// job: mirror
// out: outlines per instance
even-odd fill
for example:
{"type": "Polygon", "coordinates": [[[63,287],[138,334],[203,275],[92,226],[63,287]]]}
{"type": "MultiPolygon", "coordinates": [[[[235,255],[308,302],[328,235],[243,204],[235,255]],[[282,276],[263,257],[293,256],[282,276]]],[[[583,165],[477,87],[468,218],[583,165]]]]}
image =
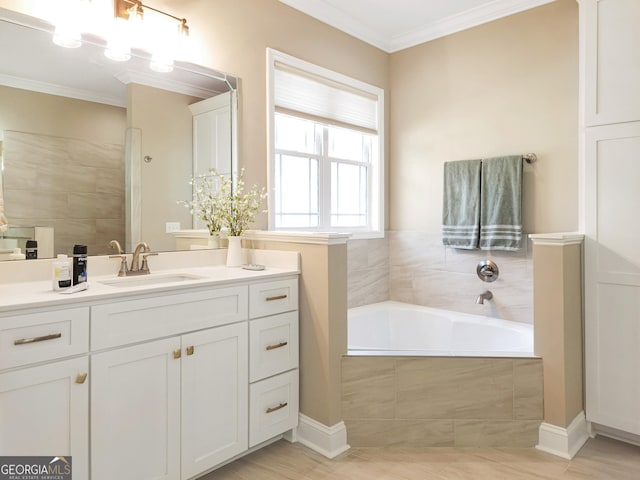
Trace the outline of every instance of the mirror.
{"type": "MultiPolygon", "coordinates": [[[[148,68],[149,58],[139,53],[123,64],[104,57],[104,40],[90,39],[77,49],[65,49],[52,44],[50,24],[0,8],[0,129],[3,167],[0,178],[9,230],[0,234],[0,257],[16,245],[22,247],[29,236],[38,236],[39,258],[70,252],[74,244],[88,244],[90,255],[110,254],[109,241],[116,238],[129,253],[138,241],[146,241],[154,251],[175,250],[177,237],[168,230],[202,228],[178,201],[191,199],[190,177],[214,165],[221,172],[233,174],[236,160],[236,106],[237,78],[196,65],[177,62],[171,73],[155,73],[148,68]],[[203,113],[193,105],[212,97],[225,105],[225,115],[215,114],[218,131],[226,134],[225,145],[211,145],[212,140],[196,135],[194,148],[194,111],[203,113]]],[[[182,248],[190,248],[189,242],[182,241],[182,248]]]]}

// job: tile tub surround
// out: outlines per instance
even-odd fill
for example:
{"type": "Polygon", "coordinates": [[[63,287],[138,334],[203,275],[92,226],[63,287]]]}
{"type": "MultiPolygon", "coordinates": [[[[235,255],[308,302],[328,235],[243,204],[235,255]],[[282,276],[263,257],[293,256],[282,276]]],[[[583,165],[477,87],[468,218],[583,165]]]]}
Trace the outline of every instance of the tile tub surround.
{"type": "Polygon", "coordinates": [[[446,248],[442,245],[440,230],[431,232],[407,231],[386,231],[384,239],[358,240],[351,239],[347,242],[348,264],[348,308],[390,300],[528,323],[533,323],[533,271],[531,249],[529,244],[520,252],[465,250],[446,248]],[[476,263],[489,258],[499,264],[500,278],[494,283],[483,283],[476,275],[476,263]],[[488,288],[494,293],[494,299],[482,305],[475,304],[476,296],[488,288]]]}
{"type": "Polygon", "coordinates": [[[352,447],[424,447],[437,446],[460,447],[531,447],[537,444],[539,426],[543,418],[542,359],[447,357],[366,357],[344,356],[342,362],[342,407],[349,443],[352,447]]]}
{"type": "Polygon", "coordinates": [[[431,232],[405,231],[390,231],[386,233],[389,239],[389,296],[391,300],[461,312],[481,315],[527,323],[533,323],[533,272],[531,250],[529,245],[519,252],[468,250],[445,248],[442,244],[440,230],[431,232]],[[492,283],[484,283],[476,276],[476,267],[479,261],[490,259],[497,263],[500,273],[498,280],[492,283]],[[488,289],[493,292],[494,298],[482,305],[475,304],[476,296],[488,289]]]}
{"type": "Polygon", "coordinates": [[[388,300],[390,299],[389,295],[390,265],[389,238],[387,234],[383,239],[349,239],[347,243],[348,293],[347,297],[348,308],[352,308],[388,300]]]}

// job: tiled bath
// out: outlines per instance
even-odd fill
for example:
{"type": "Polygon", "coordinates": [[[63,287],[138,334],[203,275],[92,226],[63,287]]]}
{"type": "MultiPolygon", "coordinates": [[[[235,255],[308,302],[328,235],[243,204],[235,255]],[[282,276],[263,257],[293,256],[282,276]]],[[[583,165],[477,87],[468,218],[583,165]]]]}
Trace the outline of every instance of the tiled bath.
{"type": "Polygon", "coordinates": [[[537,443],[539,426],[543,419],[542,362],[539,358],[511,358],[344,356],[342,360],[342,410],[347,429],[348,443],[354,447],[375,447],[386,446],[409,447],[450,446],[461,447],[531,447],[537,443]]]}
{"type": "Polygon", "coordinates": [[[533,279],[531,249],[527,246],[518,252],[447,249],[442,245],[441,234],[439,230],[431,232],[405,231],[386,231],[384,239],[348,240],[348,304],[349,308],[390,300],[460,312],[483,315],[526,323],[533,323],[533,279]],[[491,259],[497,263],[500,269],[500,278],[491,284],[484,283],[476,276],[476,265],[484,259],[491,259]],[[495,294],[493,300],[482,305],[475,304],[476,296],[488,288],[495,294]]]}

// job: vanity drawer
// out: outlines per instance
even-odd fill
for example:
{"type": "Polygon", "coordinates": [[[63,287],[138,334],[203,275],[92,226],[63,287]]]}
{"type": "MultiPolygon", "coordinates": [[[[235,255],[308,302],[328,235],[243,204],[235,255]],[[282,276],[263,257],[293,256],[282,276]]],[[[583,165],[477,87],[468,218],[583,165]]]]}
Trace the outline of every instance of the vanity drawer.
{"type": "Polygon", "coordinates": [[[0,370],[33,363],[52,360],[88,352],[89,340],[89,307],[85,307],[19,315],[13,315],[9,317],[0,318],[0,370]]]}
{"type": "Polygon", "coordinates": [[[254,318],[281,313],[298,309],[298,277],[294,278],[254,284],[250,285],[249,296],[250,305],[249,309],[250,313],[250,318],[254,318]]]}
{"type": "Polygon", "coordinates": [[[298,371],[297,369],[250,385],[250,419],[249,446],[251,447],[296,427],[298,423],[298,371]]]}
{"type": "Polygon", "coordinates": [[[99,305],[91,308],[91,349],[95,350],[133,343],[246,320],[248,316],[248,286],[234,286],[193,292],[152,297],[99,305]]]}
{"type": "Polygon", "coordinates": [[[250,349],[250,383],[298,367],[298,312],[294,311],[250,321],[249,333],[250,349]]]}

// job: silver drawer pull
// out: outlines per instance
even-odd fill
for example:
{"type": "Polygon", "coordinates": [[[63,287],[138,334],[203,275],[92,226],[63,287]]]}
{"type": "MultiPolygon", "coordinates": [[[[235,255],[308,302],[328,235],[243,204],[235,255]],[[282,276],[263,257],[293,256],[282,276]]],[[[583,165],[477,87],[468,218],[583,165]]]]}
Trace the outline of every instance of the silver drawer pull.
{"type": "Polygon", "coordinates": [[[279,295],[270,297],[266,297],[266,301],[273,301],[278,300],[285,299],[289,296],[286,294],[281,294],[283,295],[279,295]]]}
{"type": "Polygon", "coordinates": [[[266,346],[266,350],[268,351],[280,348],[285,346],[289,343],[286,341],[284,341],[274,345],[270,345],[266,346]]]}
{"type": "Polygon", "coordinates": [[[286,402],[282,403],[281,402],[278,406],[274,407],[270,407],[266,409],[266,412],[267,414],[272,413],[286,407],[289,404],[286,402]]]}
{"type": "Polygon", "coordinates": [[[38,337],[28,338],[19,339],[14,341],[14,345],[22,345],[34,343],[39,342],[61,338],[62,333],[57,333],[55,334],[51,334],[38,337]]]}

